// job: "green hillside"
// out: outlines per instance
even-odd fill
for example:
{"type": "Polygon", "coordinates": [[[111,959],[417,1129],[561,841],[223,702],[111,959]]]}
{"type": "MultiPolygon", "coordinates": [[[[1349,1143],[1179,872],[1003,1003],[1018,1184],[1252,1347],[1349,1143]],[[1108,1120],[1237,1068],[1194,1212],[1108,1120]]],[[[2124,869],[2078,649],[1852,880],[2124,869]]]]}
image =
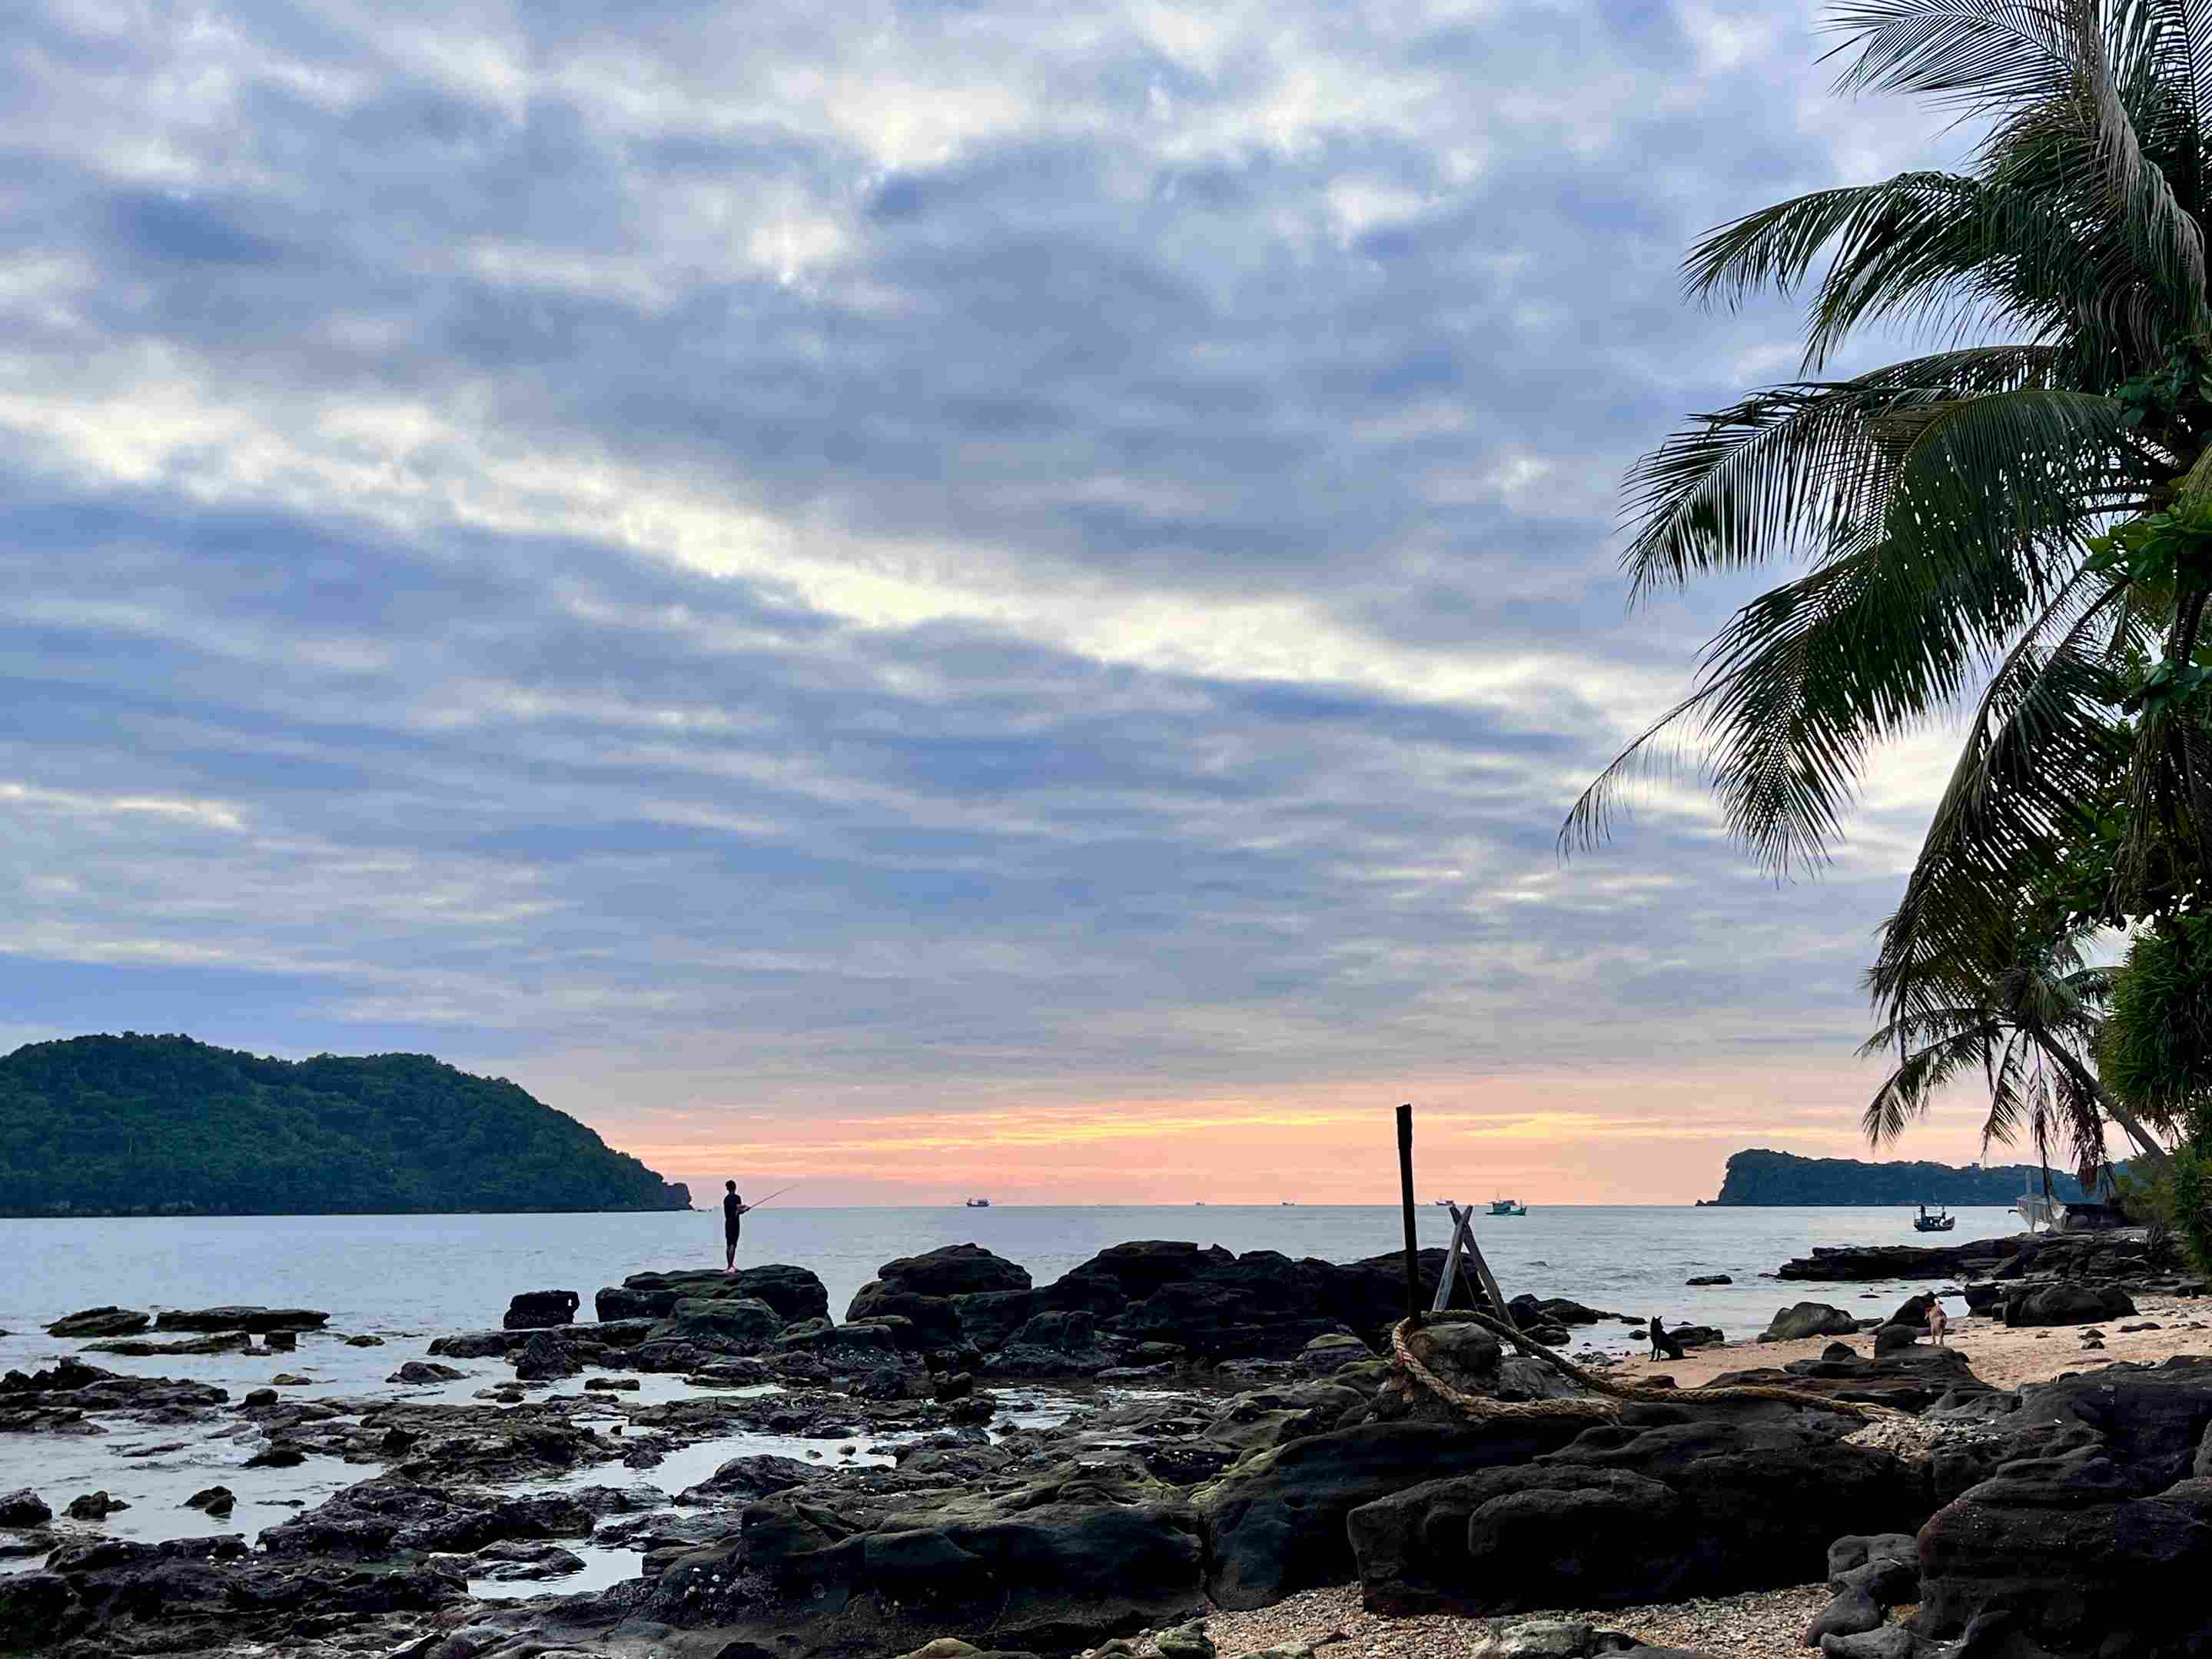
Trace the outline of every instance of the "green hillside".
{"type": "Polygon", "coordinates": [[[215,1048],[183,1036],[124,1033],[27,1045],[0,1059],[0,1215],[165,1213],[244,1214],[651,1210],[688,1209],[690,1194],[510,1082],[471,1075],[426,1055],[319,1056],[296,1063],[215,1048]]]}
{"type": "MultiPolygon", "coordinates": [[[[1717,1204],[1726,1206],[1911,1205],[2009,1206],[2022,1192],[2042,1193],[2043,1174],[2036,1166],[2019,1165],[1963,1168],[1925,1162],[1873,1163],[1835,1158],[1811,1158],[1757,1148],[1730,1156],[1717,1204]]],[[[2086,1195],[2074,1175],[2053,1170],[2050,1176],[2051,1193],[2060,1202],[2080,1202],[2086,1195]]]]}

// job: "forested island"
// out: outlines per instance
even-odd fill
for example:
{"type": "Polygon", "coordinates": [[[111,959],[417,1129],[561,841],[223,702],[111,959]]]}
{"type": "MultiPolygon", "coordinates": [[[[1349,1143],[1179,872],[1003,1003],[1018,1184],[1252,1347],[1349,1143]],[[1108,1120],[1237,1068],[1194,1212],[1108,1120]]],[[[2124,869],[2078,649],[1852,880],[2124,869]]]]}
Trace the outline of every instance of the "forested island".
{"type": "MultiPolygon", "coordinates": [[[[1717,1206],[1929,1205],[2009,1206],[2024,1192],[2042,1193],[2044,1172],[2038,1165],[1957,1166],[1926,1162],[1876,1163],[1834,1158],[1809,1158],[1765,1149],[1753,1149],[1729,1157],[1717,1206]]],[[[2074,1175],[2053,1169],[2049,1175],[2051,1194],[2063,1203],[2077,1203],[2089,1197],[2074,1175]]]]}
{"type": "Polygon", "coordinates": [[[472,1075],[426,1055],[319,1056],[295,1062],[216,1048],[186,1037],[128,1033],[29,1044],[0,1059],[0,1214],[16,1216],[643,1211],[689,1209],[690,1194],[509,1081],[472,1075]]]}

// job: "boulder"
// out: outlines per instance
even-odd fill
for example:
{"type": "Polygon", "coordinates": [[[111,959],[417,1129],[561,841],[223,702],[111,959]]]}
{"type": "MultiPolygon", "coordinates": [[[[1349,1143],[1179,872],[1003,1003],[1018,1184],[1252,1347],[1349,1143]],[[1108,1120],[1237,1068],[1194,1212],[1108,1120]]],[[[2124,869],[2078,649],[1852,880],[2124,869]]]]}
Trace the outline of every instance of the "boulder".
{"type": "Polygon", "coordinates": [[[1033,1283],[1027,1270],[973,1243],[941,1247],[918,1255],[896,1259],[880,1265],[875,1279],[890,1288],[927,1297],[948,1297],[957,1295],[1030,1290],[1033,1283]]]}
{"type": "Polygon", "coordinates": [[[680,1492],[673,1501],[680,1505],[718,1506],[751,1501],[799,1486],[813,1477],[815,1471],[801,1460],[774,1455],[757,1455],[737,1457],[723,1462],[708,1480],[680,1492]]]}
{"type": "Polygon", "coordinates": [[[514,1357],[515,1377],[519,1381],[550,1381],[577,1376],[583,1367],[574,1351],[549,1331],[538,1331],[514,1357]]]}
{"type": "Polygon", "coordinates": [[[459,1369],[433,1362],[412,1360],[404,1363],[396,1372],[386,1378],[387,1382],[410,1385],[429,1385],[465,1379],[469,1374],[459,1369]]]}
{"type": "Polygon", "coordinates": [[[104,1489],[78,1496],[65,1506],[65,1515],[73,1519],[95,1522],[104,1520],[108,1515],[131,1508],[127,1502],[112,1498],[104,1489]]]}
{"type": "Polygon", "coordinates": [[[1786,1261],[1775,1276],[1784,1280],[1845,1282],[1869,1282],[1885,1280],[1946,1280],[1959,1278],[1971,1263],[1987,1270],[2033,1246],[2020,1237],[2004,1237],[1937,1246],[1872,1245],[1814,1248],[1809,1257],[1786,1261]]]}
{"type": "Polygon", "coordinates": [[[649,1340],[677,1340],[740,1354],[756,1352],[767,1346],[784,1328],[787,1322],[765,1301],[750,1297],[707,1299],[687,1297],[676,1302],[668,1318],[653,1332],[649,1340]]]}
{"type": "Polygon", "coordinates": [[[1045,1306],[1037,1292],[1030,1290],[974,1292],[946,1297],[957,1322],[959,1340],[983,1352],[1000,1346],[1045,1306]]]}
{"type": "Polygon", "coordinates": [[[258,1541],[266,1556],[286,1559],[313,1559],[349,1562],[386,1562],[416,1553],[471,1553],[502,1540],[589,1537],[594,1516],[574,1496],[564,1492],[501,1493],[422,1485],[389,1474],[357,1484],[334,1494],[316,1509],[263,1531],[258,1541]]]}
{"type": "Polygon", "coordinates": [[[828,1293],[818,1277],[809,1270],[787,1264],[763,1264],[731,1273],[702,1269],[631,1274],[620,1287],[602,1288],[595,1296],[595,1310],[600,1322],[643,1318],[663,1319],[671,1315],[679,1299],[750,1298],[765,1302],[787,1322],[829,1316],[828,1293]]]}
{"type": "Polygon", "coordinates": [[[79,1310],[45,1325],[47,1334],[58,1338],[131,1336],[146,1329],[152,1323],[152,1315],[109,1305],[79,1310]]]}
{"type": "Polygon", "coordinates": [[[911,1291],[889,1281],[872,1280],[864,1285],[848,1304],[848,1322],[881,1318],[902,1318],[913,1334],[913,1346],[922,1350],[956,1346],[963,1340],[963,1328],[957,1308],[950,1298],[911,1291]]]}
{"type": "Polygon", "coordinates": [[[0,1496],[0,1528],[26,1528],[41,1526],[53,1518],[51,1508],[30,1488],[23,1488],[0,1496]]]}
{"type": "Polygon", "coordinates": [[[1859,1328],[1857,1319],[1844,1310],[1828,1304],[1814,1302],[1802,1302],[1778,1310],[1766,1330],[1756,1339],[1761,1342],[1788,1341],[1816,1336],[1855,1334],[1859,1328]]]}
{"type": "Polygon", "coordinates": [[[1301,1589],[1345,1582],[1356,1567],[1345,1524],[1352,1510],[1443,1475],[1525,1463],[1572,1440],[1587,1424],[1564,1418],[1498,1418],[1474,1424],[1413,1421],[1370,1424],[1306,1437],[1245,1457],[1192,1494],[1207,1541],[1207,1588],[1217,1604],[1234,1611],[1265,1607],[1301,1589]]]}
{"type": "Polygon", "coordinates": [[[1725,1273],[1694,1276],[1686,1279],[1685,1285],[1690,1287],[1701,1287],[1731,1285],[1735,1282],[1731,1275],[1725,1273]]]}
{"type": "Polygon", "coordinates": [[[2113,1286],[2096,1287],[2069,1282],[2024,1286],[2004,1300],[2002,1321],[2008,1327],[2051,1327],[2073,1324],[2092,1324],[2102,1320],[2134,1316],[2137,1310],[2126,1293],[2113,1286]]]}
{"type": "Polygon", "coordinates": [[[235,1495],[228,1487],[218,1485],[196,1492],[184,1501],[183,1506],[218,1518],[230,1516],[235,1505],[235,1495]]]}
{"type": "Polygon", "coordinates": [[[787,1492],[747,1508],[739,1540],[678,1556],[668,1563],[641,1605],[645,1618],[686,1629],[710,1630],[721,1654],[903,1653],[950,1629],[988,1629],[1000,1650],[1066,1654],[1115,1636],[1178,1626],[1206,1613],[1197,1523],[1187,1505],[1140,1501],[1105,1503],[1053,1500],[1047,1490],[1023,1489],[991,1498],[957,1500],[945,1511],[907,1511],[892,1525],[869,1528],[787,1492]]]}
{"type": "Polygon", "coordinates": [[[256,1305],[227,1305],[198,1310],[173,1310],[162,1312],[155,1323],[161,1330],[206,1332],[243,1330],[258,1334],[274,1331],[296,1332],[322,1329],[330,1316],[325,1311],[293,1308],[270,1308],[256,1305]]]}
{"type": "Polygon", "coordinates": [[[577,1292],[562,1289],[520,1292],[513,1297],[502,1322],[504,1328],[510,1330],[527,1330],[572,1324],[581,1300],[577,1292]]]}

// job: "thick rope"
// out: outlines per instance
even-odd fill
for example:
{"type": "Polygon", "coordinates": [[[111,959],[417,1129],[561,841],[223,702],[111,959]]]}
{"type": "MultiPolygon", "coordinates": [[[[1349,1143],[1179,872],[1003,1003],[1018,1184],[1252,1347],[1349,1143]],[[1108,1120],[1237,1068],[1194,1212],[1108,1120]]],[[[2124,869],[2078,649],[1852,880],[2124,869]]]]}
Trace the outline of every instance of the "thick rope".
{"type": "Polygon", "coordinates": [[[1626,1403],[1699,1402],[1741,1399],[1768,1400],[1856,1416],[1867,1422],[1911,1416],[1895,1408],[1867,1402],[1847,1401],[1777,1385],[1747,1384],[1699,1388],[1628,1388],[1588,1371],[1508,1324],[1472,1310],[1453,1310],[1425,1316],[1427,1322],[1472,1322],[1550,1366],[1596,1397],[1577,1396],[1528,1401],[1509,1401],[1468,1394],[1444,1382],[1413,1353],[1407,1337],[1414,1322],[1404,1319],[1391,1329],[1393,1358],[1403,1374],[1466,1416],[1493,1418],[1573,1417],[1602,1419],[1616,1417],[1626,1403]]]}

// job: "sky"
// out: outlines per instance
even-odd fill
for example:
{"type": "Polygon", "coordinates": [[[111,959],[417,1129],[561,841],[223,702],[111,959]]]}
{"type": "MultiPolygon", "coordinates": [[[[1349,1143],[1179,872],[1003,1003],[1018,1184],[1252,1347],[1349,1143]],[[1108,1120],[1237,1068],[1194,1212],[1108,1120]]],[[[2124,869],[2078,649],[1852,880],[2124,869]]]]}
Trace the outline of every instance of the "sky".
{"type": "MultiPolygon", "coordinates": [[[[0,1043],[136,1029],[287,1055],[409,1050],[512,1078],[675,1179],[803,1184],[808,1202],[1369,1200],[1395,1194],[1392,1107],[1416,1103],[1423,1189],[1550,1202],[1686,1202],[1743,1146],[1861,1156],[1863,970],[1948,762],[1942,730],[1886,754],[1826,873],[1778,887],[1729,845],[1694,780],[1651,792],[1604,852],[1561,861],[1555,835],[1582,785],[1689,683],[1741,583],[1627,607],[1616,520],[1623,470],[1682,416],[1796,371],[1796,315],[1779,301],[1714,314],[1683,301],[1678,261],[1702,228],[1790,194],[1953,157],[1939,115],[1836,95],[1812,6],[1332,0],[663,4],[21,0],[0,24],[0,1043]]],[[[1939,1109],[1904,1156],[1977,1157],[1971,1099],[1939,1109]]]]}

